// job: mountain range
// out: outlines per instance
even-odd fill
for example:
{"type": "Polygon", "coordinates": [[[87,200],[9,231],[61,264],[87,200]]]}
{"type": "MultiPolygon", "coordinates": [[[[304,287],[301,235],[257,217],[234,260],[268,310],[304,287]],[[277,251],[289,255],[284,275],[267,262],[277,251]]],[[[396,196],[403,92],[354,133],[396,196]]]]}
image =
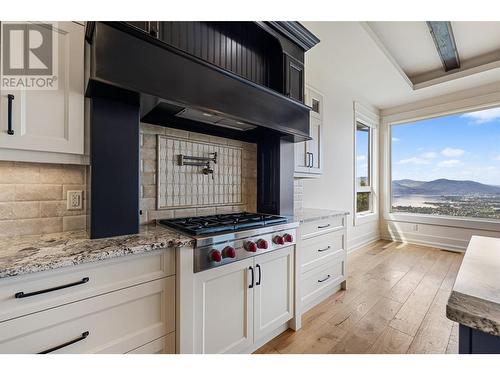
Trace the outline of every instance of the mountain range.
{"type": "Polygon", "coordinates": [[[500,187],[491,185],[484,184],[474,181],[467,180],[463,181],[459,180],[439,179],[431,181],[419,181],[407,179],[400,180],[396,180],[392,182],[392,191],[394,195],[408,195],[412,194],[423,195],[457,195],[480,194],[500,194],[500,187]]]}

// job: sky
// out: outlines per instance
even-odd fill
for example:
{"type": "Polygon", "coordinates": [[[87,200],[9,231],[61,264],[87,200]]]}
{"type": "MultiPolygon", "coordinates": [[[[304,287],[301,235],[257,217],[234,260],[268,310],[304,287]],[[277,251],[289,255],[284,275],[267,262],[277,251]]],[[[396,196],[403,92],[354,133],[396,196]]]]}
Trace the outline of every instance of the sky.
{"type": "Polygon", "coordinates": [[[460,180],[471,180],[492,185],[500,185],[500,108],[494,108],[485,110],[424,120],[406,124],[392,126],[392,180],[407,179],[429,181],[441,178],[460,180]]]}

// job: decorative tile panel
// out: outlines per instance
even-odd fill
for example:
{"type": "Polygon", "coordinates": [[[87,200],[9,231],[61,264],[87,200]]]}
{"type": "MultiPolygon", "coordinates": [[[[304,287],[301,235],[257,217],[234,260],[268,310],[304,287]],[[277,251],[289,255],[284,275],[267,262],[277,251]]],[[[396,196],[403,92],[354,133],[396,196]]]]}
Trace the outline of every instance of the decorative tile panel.
{"type": "Polygon", "coordinates": [[[242,157],[243,151],[242,147],[224,145],[215,143],[190,140],[158,135],[158,159],[157,163],[158,175],[157,209],[185,208],[191,207],[228,206],[243,204],[242,169],[243,162],[242,157]],[[179,155],[202,157],[208,157],[217,152],[217,163],[210,162],[210,167],[214,170],[213,175],[204,175],[202,166],[179,165],[178,160],[179,155]]]}

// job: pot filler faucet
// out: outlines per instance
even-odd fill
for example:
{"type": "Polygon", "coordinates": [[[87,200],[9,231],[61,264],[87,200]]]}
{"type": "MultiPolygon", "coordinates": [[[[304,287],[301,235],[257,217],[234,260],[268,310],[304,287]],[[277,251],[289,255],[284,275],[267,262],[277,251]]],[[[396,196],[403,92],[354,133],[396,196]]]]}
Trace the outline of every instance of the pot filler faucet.
{"type": "Polygon", "coordinates": [[[214,180],[214,170],[211,166],[211,163],[217,164],[217,152],[213,153],[209,153],[212,157],[205,157],[191,156],[179,154],[178,157],[178,165],[181,166],[185,165],[190,166],[197,166],[204,167],[201,172],[206,175],[211,175],[214,180]]]}

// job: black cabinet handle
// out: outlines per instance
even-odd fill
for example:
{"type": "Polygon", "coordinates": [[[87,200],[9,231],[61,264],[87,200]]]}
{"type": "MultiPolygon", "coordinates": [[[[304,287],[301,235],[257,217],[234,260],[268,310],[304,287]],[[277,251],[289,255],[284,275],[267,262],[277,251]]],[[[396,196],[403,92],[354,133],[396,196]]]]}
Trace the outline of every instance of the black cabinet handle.
{"type": "Polygon", "coordinates": [[[314,153],[311,153],[311,163],[310,167],[314,167],[314,153]]]}
{"type": "Polygon", "coordinates": [[[317,281],[320,283],[324,282],[330,278],[332,276],[328,275],[327,276],[327,277],[323,279],[317,281]]]}
{"type": "Polygon", "coordinates": [[[261,280],[262,276],[261,267],[258,263],[256,266],[257,269],[258,267],[258,272],[259,270],[258,275],[259,275],[258,282],[256,284],[257,286],[261,285],[261,280]]]}
{"type": "Polygon", "coordinates": [[[252,266],[250,266],[249,269],[251,272],[251,285],[250,283],[249,288],[253,288],[254,286],[254,270],[252,266]]]}
{"type": "Polygon", "coordinates": [[[12,128],[12,103],[15,97],[11,94],[9,94],[7,95],[8,101],[8,127],[7,134],[10,135],[14,135],[14,131],[12,128]]]}
{"type": "Polygon", "coordinates": [[[89,331],[86,331],[82,333],[81,336],[75,339],[71,340],[67,342],[51,348],[38,353],[39,354],[47,354],[55,351],[73,344],[83,340],[87,338],[89,335],[89,331]]]}
{"type": "Polygon", "coordinates": [[[325,248],[323,249],[319,249],[316,251],[320,252],[323,252],[329,250],[331,247],[329,245],[325,248]]]}
{"type": "Polygon", "coordinates": [[[318,226],[318,229],[323,229],[331,226],[329,225],[331,224],[325,224],[327,225],[318,226]]]}
{"type": "Polygon", "coordinates": [[[46,293],[54,291],[71,287],[87,283],[90,279],[87,277],[85,277],[79,281],[59,286],[55,287],[28,293],[20,292],[15,293],[14,297],[17,298],[24,298],[32,296],[46,293]]]}

